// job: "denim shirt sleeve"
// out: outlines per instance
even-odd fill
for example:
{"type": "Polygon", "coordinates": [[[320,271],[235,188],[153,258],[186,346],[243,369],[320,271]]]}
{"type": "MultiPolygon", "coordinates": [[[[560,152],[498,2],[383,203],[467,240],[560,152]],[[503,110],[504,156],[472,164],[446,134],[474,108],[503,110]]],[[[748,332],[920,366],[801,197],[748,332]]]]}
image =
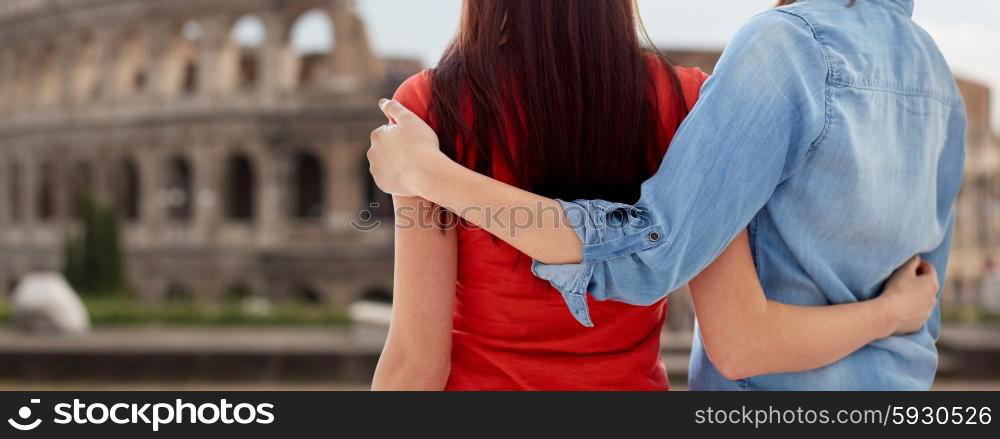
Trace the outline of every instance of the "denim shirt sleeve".
{"type": "Polygon", "coordinates": [[[597,201],[560,201],[583,244],[583,264],[553,266],[535,262],[532,271],[560,291],[575,318],[584,326],[593,326],[587,307],[586,294],[598,300],[613,300],[636,305],[650,306],[685,284],[714,261],[765,205],[775,189],[792,175],[812,147],[819,145],[827,127],[827,77],[829,70],[825,53],[815,32],[803,19],[783,10],[772,10],[756,16],[739,31],[722,56],[712,77],[706,82],[698,102],[677,133],[658,172],[642,186],[642,198],[633,206],[597,201]]]}

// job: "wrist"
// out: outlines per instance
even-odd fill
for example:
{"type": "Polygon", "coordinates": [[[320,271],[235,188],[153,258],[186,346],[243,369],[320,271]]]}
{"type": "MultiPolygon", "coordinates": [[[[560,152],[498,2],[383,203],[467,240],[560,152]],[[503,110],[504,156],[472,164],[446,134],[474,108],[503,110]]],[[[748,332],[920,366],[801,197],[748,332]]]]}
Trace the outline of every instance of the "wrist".
{"type": "Polygon", "coordinates": [[[429,151],[418,159],[414,161],[414,165],[410,169],[410,174],[407,179],[408,183],[414,194],[429,201],[433,201],[433,183],[435,179],[430,176],[439,175],[442,168],[450,161],[446,155],[436,149],[432,151],[429,151]]]}
{"type": "Polygon", "coordinates": [[[887,338],[895,334],[900,327],[902,326],[903,322],[896,311],[896,305],[892,295],[888,296],[884,295],[871,300],[870,302],[877,310],[877,316],[876,320],[880,326],[878,339],[887,338]]]}

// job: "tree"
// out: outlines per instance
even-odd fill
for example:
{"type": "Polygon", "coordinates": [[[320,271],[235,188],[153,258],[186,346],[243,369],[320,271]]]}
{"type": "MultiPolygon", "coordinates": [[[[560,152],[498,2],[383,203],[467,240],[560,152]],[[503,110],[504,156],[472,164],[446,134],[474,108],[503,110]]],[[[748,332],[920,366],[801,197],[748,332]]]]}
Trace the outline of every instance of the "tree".
{"type": "Polygon", "coordinates": [[[120,233],[118,217],[114,210],[102,206],[90,197],[86,197],[83,202],[81,235],[68,238],[65,245],[64,271],[68,281],[84,295],[103,296],[119,294],[125,291],[124,263],[120,243],[120,233]]]}

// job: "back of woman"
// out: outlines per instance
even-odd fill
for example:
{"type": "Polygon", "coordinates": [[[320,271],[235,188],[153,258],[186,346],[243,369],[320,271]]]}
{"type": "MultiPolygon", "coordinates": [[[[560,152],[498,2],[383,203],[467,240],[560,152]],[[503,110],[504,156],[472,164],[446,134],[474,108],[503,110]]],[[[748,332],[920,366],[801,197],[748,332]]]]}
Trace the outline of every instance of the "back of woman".
{"type": "MultiPolygon", "coordinates": [[[[441,137],[442,150],[465,166],[520,188],[560,199],[604,199],[632,203],[638,196],[640,184],[655,172],[678,125],[696,99],[706,75],[697,69],[675,68],[641,45],[634,0],[569,0],[549,3],[532,0],[466,0],[461,30],[437,68],[412,77],[399,88],[395,98],[429,123],[441,137]]],[[[614,302],[588,302],[596,328],[582,328],[567,310],[560,293],[531,273],[531,259],[484,231],[457,222],[457,262],[448,390],[614,390],[664,390],[669,387],[660,354],[660,335],[667,310],[665,301],[651,307],[636,307],[614,302]]],[[[528,215],[542,215],[546,212],[524,212],[528,215]]]]}

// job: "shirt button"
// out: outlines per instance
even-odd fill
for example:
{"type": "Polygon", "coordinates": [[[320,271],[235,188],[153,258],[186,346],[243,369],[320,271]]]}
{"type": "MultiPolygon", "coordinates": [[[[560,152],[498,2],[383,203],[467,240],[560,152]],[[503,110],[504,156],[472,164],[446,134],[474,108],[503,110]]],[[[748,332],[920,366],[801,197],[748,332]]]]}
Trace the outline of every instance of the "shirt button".
{"type": "Polygon", "coordinates": [[[659,232],[653,231],[655,232],[650,232],[648,236],[649,241],[655,243],[655,242],[659,242],[661,240],[661,236],[659,232]]]}

